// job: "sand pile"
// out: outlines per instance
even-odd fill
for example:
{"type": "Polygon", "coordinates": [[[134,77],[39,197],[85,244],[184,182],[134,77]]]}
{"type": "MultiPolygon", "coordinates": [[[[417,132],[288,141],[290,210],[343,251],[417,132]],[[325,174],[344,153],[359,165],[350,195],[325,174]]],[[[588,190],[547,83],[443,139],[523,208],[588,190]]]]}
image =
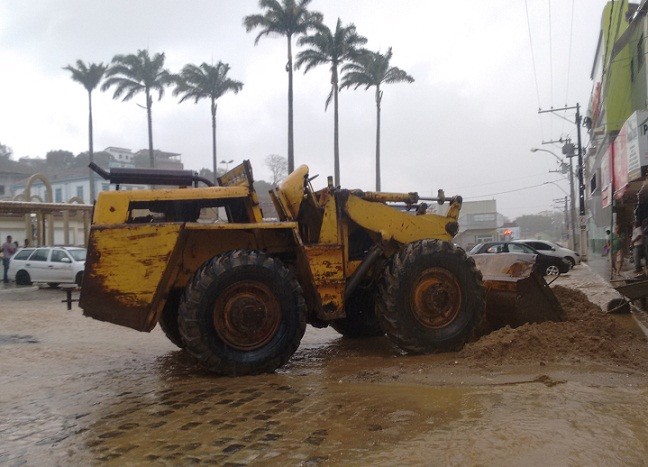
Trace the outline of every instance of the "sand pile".
{"type": "Polygon", "coordinates": [[[633,330],[624,328],[615,317],[602,311],[600,307],[590,302],[585,294],[578,290],[556,286],[551,288],[565,311],[564,321],[529,324],[513,329],[508,326],[493,332],[466,346],[459,355],[462,359],[479,364],[566,362],[595,362],[648,370],[648,348],[643,335],[633,330]]]}

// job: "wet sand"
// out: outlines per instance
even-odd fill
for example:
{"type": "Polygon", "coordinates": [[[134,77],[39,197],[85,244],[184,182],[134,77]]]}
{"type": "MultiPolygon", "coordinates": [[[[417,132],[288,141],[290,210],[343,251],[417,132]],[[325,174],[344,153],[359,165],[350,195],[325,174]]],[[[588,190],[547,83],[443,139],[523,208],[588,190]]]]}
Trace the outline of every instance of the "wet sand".
{"type": "MultiPolygon", "coordinates": [[[[333,330],[309,328],[299,349],[288,364],[274,374],[239,378],[218,378],[204,372],[167,340],[158,329],[146,334],[82,317],[80,309],[65,310],[62,291],[15,291],[0,295],[0,384],[0,464],[136,464],[149,462],[174,465],[195,462],[236,465],[258,464],[307,465],[481,464],[486,465],[644,464],[648,458],[648,377],[645,339],[629,315],[617,317],[587,315],[587,319],[537,325],[532,330],[503,330],[454,354],[407,356],[385,338],[343,340],[333,330]]],[[[587,300],[603,303],[613,294],[577,268],[569,277],[561,277],[555,284],[584,291],[586,300],[576,295],[590,313],[599,313],[587,300]]]]}

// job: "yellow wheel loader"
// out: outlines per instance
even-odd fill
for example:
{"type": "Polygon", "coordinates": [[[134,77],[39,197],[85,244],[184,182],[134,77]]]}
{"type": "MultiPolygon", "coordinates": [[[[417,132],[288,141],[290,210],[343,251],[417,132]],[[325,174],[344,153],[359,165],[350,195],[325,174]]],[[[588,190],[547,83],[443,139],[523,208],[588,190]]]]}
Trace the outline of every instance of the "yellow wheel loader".
{"type": "MultiPolygon", "coordinates": [[[[314,192],[306,165],[299,167],[270,193],[279,218],[265,221],[254,189],[251,165],[246,161],[218,179],[218,187],[188,171],[116,169],[106,172],[94,165],[95,171],[115,185],[136,183],[156,185],[156,189],[100,192],[94,209],[85,273],[79,303],[86,316],[148,332],[158,323],[170,340],[193,356],[204,368],[221,375],[243,375],[270,372],[285,364],[298,347],[307,323],[320,328],[330,325],[347,338],[386,335],[407,352],[418,353],[456,350],[486,328],[486,299],[491,294],[499,301],[513,306],[503,310],[516,317],[517,285],[531,278],[530,268],[513,279],[484,281],[473,260],[450,242],[459,230],[460,196],[446,200],[441,189],[437,198],[422,199],[417,193],[384,193],[334,188],[330,176],[326,187],[314,192]],[[428,213],[425,201],[450,202],[445,216],[428,213]]],[[[558,319],[559,307],[544,280],[536,286],[550,307],[549,319],[558,319]]],[[[488,305],[497,316],[497,306],[488,305]]],[[[547,319],[546,315],[531,320],[547,319]]]]}

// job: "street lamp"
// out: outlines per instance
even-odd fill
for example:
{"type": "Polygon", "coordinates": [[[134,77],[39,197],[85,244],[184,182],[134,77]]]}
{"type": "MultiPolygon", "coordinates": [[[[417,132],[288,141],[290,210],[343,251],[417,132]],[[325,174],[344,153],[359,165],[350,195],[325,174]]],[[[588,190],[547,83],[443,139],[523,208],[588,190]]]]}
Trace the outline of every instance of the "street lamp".
{"type": "MultiPolygon", "coordinates": [[[[568,166],[558,155],[551,151],[545,149],[539,148],[530,148],[531,152],[536,152],[540,151],[542,152],[546,152],[553,155],[558,161],[560,164],[561,171],[563,174],[570,173],[570,177],[572,172],[571,168],[568,168],[568,166]]],[[[571,158],[570,161],[571,163],[571,158]]]]}
{"type": "Polygon", "coordinates": [[[224,164],[225,165],[225,169],[226,173],[228,171],[228,167],[230,163],[234,162],[234,159],[227,161],[223,159],[223,160],[220,161],[220,164],[224,164]]]}
{"type": "MultiPolygon", "coordinates": [[[[575,251],[577,251],[576,232],[575,224],[576,214],[574,184],[574,176],[571,157],[569,159],[569,167],[570,197],[570,216],[572,236],[572,246],[575,251]]],[[[567,169],[566,163],[564,162],[562,158],[553,152],[546,149],[538,148],[530,148],[531,152],[546,152],[554,156],[560,163],[563,170],[567,169]]]]}

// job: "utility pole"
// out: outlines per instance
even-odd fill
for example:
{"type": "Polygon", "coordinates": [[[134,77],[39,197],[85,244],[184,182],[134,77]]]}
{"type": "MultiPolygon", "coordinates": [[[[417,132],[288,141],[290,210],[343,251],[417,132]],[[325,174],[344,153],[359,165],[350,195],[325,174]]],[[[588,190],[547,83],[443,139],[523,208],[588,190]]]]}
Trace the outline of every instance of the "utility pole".
{"type": "Polygon", "coordinates": [[[576,233],[575,229],[576,221],[575,193],[574,186],[574,173],[573,168],[574,146],[568,138],[562,149],[563,154],[569,159],[569,171],[570,193],[570,205],[571,203],[570,209],[572,225],[572,233],[574,240],[574,250],[578,251],[576,246],[578,243],[579,247],[582,243],[581,238],[576,244],[576,233]]]}
{"type": "Polygon", "coordinates": [[[539,109],[537,113],[553,113],[576,109],[575,122],[577,129],[577,158],[578,156],[577,166],[579,197],[579,214],[580,236],[580,250],[581,260],[587,261],[587,237],[585,211],[585,188],[583,178],[583,160],[581,134],[582,117],[580,113],[580,104],[578,103],[574,106],[567,106],[556,109],[552,108],[545,110],[539,109]]]}

